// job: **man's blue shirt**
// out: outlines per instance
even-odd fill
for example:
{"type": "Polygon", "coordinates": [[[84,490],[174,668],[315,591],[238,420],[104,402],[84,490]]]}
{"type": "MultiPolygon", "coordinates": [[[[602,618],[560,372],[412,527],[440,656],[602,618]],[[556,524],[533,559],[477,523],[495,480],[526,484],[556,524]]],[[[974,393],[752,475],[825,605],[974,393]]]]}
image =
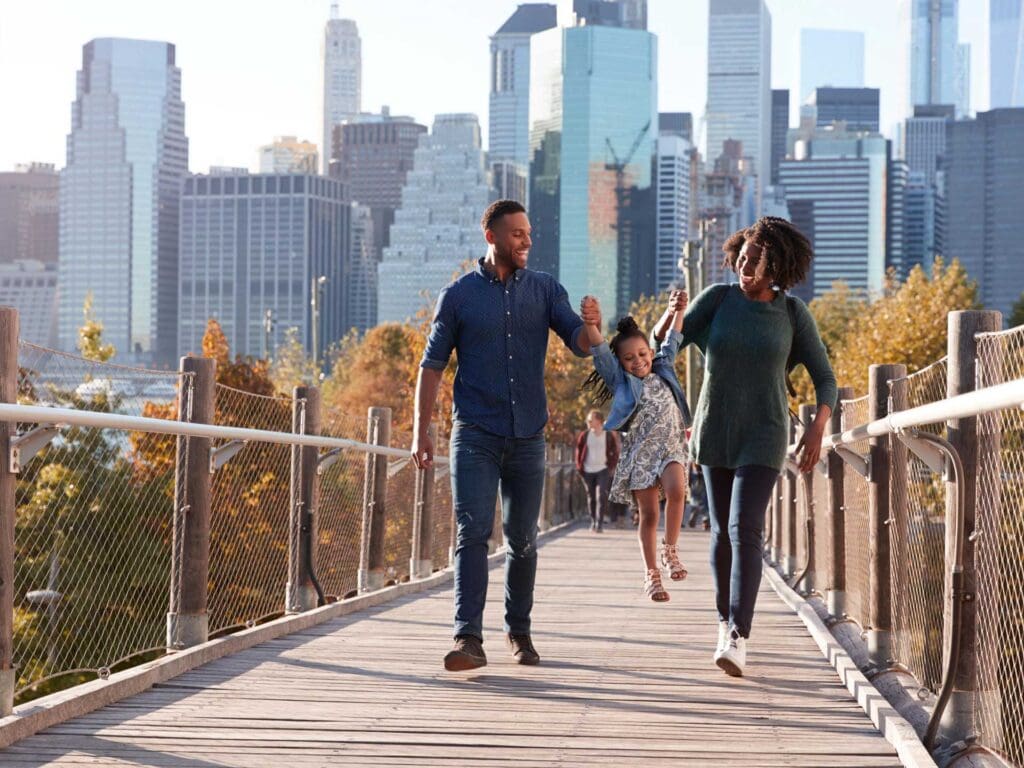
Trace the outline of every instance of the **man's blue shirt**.
{"type": "Polygon", "coordinates": [[[550,328],[555,331],[571,351],[581,357],[587,356],[577,348],[577,339],[583,328],[582,320],[571,308],[566,290],[550,274],[524,269],[517,270],[503,283],[485,267],[481,257],[476,268],[445,287],[440,293],[421,367],[443,371],[452,352],[456,351],[458,363],[453,392],[453,417],[499,436],[520,438],[535,436],[543,430],[548,417],[544,378],[545,360],[550,328]]]}

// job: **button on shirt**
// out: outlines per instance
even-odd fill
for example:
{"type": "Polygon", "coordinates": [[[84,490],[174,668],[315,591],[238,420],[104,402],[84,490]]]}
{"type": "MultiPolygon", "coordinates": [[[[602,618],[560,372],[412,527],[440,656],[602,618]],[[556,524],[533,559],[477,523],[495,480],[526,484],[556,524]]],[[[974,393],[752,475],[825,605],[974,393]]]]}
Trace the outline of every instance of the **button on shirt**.
{"type": "Polygon", "coordinates": [[[504,283],[486,269],[481,257],[476,268],[448,285],[440,293],[421,367],[443,371],[454,349],[458,360],[453,393],[453,413],[456,420],[472,424],[495,435],[520,438],[534,436],[541,432],[547,421],[547,407],[544,383],[544,367],[550,328],[555,331],[575,355],[587,356],[578,350],[576,341],[583,328],[582,320],[571,308],[566,290],[551,275],[526,269],[515,270],[504,283]]]}

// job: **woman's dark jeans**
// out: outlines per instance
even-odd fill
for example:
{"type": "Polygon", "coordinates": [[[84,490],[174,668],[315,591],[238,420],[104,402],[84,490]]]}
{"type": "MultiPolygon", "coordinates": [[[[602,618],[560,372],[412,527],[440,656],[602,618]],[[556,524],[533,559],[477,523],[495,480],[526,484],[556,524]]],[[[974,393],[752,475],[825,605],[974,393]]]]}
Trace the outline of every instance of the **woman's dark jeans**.
{"type": "Polygon", "coordinates": [[[734,469],[702,466],[706,485],[712,535],[710,561],[716,588],[716,602],[720,620],[727,621],[745,638],[749,637],[756,600],[762,574],[763,540],[766,509],[779,474],[778,470],[765,466],[749,465],[734,469]]]}

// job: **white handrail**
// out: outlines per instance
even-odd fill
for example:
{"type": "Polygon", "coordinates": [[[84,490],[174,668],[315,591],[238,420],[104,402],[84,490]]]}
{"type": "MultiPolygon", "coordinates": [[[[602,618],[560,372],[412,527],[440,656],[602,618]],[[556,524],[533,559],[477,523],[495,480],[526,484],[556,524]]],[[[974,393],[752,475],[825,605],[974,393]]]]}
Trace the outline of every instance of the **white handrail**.
{"type": "MultiPolygon", "coordinates": [[[[63,408],[0,403],[0,421],[79,426],[228,440],[243,440],[332,449],[337,448],[354,450],[397,458],[409,458],[408,450],[375,445],[342,438],[260,430],[256,429],[194,423],[63,408]]],[[[448,463],[448,456],[435,456],[434,463],[448,463]]]]}
{"type": "MultiPolygon", "coordinates": [[[[873,437],[882,437],[916,427],[943,422],[951,419],[972,417],[1009,408],[1024,407],[1024,377],[1007,382],[891,414],[879,420],[859,425],[845,431],[824,436],[821,450],[826,451],[841,445],[848,445],[873,437]]],[[[789,446],[788,453],[793,458],[796,448],[796,444],[789,446]]]]}

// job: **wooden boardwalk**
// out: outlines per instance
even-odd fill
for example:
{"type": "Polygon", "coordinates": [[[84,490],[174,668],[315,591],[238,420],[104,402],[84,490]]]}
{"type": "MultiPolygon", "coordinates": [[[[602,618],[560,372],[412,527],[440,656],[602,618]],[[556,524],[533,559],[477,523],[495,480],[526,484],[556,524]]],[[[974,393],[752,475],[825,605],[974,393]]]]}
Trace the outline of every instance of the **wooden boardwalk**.
{"type": "Polygon", "coordinates": [[[350,766],[823,766],[899,766],[897,756],[841,685],[800,622],[765,583],[762,588],[745,679],[730,679],[710,663],[716,632],[705,532],[684,532],[682,543],[691,578],[670,588],[672,601],[656,605],[640,597],[641,566],[633,531],[610,531],[600,535],[577,529],[542,545],[533,636],[544,663],[533,669],[512,664],[501,637],[501,570],[493,569],[486,623],[488,666],[473,673],[444,673],[440,661],[450,645],[451,585],[342,618],[214,662],[134,697],[38,734],[0,752],[0,766],[167,766],[176,768],[350,766]]]}

